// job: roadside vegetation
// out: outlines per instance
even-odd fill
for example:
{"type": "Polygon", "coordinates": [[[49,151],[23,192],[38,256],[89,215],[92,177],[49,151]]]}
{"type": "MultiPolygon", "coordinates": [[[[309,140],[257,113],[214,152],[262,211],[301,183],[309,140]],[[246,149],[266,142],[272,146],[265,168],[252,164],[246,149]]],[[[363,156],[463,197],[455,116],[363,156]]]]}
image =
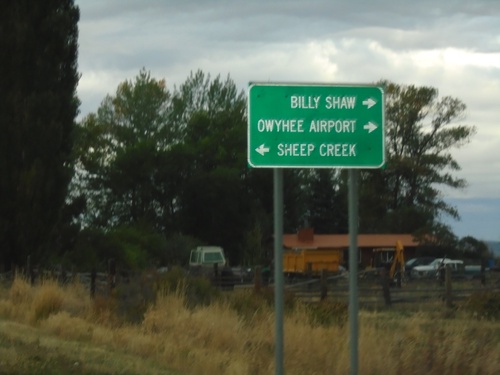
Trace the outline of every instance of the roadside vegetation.
{"type": "MultiPolygon", "coordinates": [[[[48,279],[32,287],[27,280],[18,276],[0,290],[0,373],[5,374],[239,374],[274,374],[274,319],[272,290],[263,289],[259,294],[250,289],[221,292],[211,288],[203,279],[186,279],[178,272],[157,278],[150,284],[156,291],[156,298],[148,304],[126,310],[114,291],[110,296],[97,296],[92,300],[87,290],[78,283],[62,286],[48,279]],[[142,313],[141,320],[135,319],[139,308],[142,313]]],[[[440,301],[421,306],[414,312],[396,310],[360,311],[359,364],[360,374],[427,374],[497,374],[500,368],[500,321],[499,312],[500,296],[492,294],[488,296],[474,297],[446,313],[440,301]]],[[[288,294],[285,299],[285,366],[287,374],[347,374],[349,363],[347,309],[345,305],[328,301],[318,304],[305,304],[288,294]]]]}

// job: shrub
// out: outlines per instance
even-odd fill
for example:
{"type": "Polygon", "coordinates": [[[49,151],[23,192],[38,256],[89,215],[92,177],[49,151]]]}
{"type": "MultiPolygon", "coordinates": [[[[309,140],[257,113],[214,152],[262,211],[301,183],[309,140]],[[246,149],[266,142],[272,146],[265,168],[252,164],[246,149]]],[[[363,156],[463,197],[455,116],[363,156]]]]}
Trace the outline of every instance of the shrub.
{"type": "Polygon", "coordinates": [[[208,305],[221,295],[220,294],[219,290],[213,286],[211,282],[208,278],[201,276],[197,277],[190,277],[187,279],[186,290],[186,301],[188,307],[193,308],[200,305],[204,306],[208,305]]]}
{"type": "Polygon", "coordinates": [[[98,295],[93,299],[92,304],[91,312],[90,316],[91,320],[98,324],[101,324],[105,326],[118,326],[119,324],[117,316],[118,305],[116,299],[113,297],[107,297],[98,295]]]}
{"type": "Polygon", "coordinates": [[[22,276],[17,275],[14,279],[11,287],[9,291],[9,300],[14,304],[23,304],[31,302],[33,296],[33,292],[30,283],[22,276]]]}
{"type": "Polygon", "coordinates": [[[348,316],[348,307],[345,303],[325,301],[322,301],[318,303],[312,303],[307,305],[307,310],[309,317],[311,325],[316,326],[316,325],[323,326],[339,325],[342,326],[347,322],[348,316]]]}
{"type": "MultiPolygon", "coordinates": [[[[269,287],[263,287],[257,292],[253,289],[248,289],[236,290],[232,293],[228,295],[227,301],[229,306],[242,318],[246,320],[250,320],[257,314],[261,312],[265,313],[274,310],[275,306],[275,300],[274,289],[269,287]]],[[[284,311],[287,315],[293,313],[298,303],[294,293],[285,291],[283,297],[284,307],[284,311]]]]}
{"type": "Polygon", "coordinates": [[[137,323],[141,322],[148,307],[154,303],[156,298],[156,293],[154,285],[155,280],[153,275],[146,273],[144,273],[130,278],[124,283],[119,283],[113,291],[112,296],[115,300],[116,304],[116,312],[123,321],[130,323],[137,323]]]}
{"type": "MultiPolygon", "coordinates": [[[[283,293],[283,299],[284,309],[285,313],[293,312],[297,304],[297,300],[294,293],[286,290],[283,293]]],[[[275,303],[275,289],[270,287],[266,287],[261,289],[259,294],[264,298],[268,305],[274,309],[275,303]]]]}
{"type": "Polygon", "coordinates": [[[186,283],[187,273],[183,268],[177,266],[172,268],[167,272],[159,275],[157,283],[157,289],[163,293],[174,292],[180,288],[184,287],[186,283]]]}
{"type": "Polygon", "coordinates": [[[475,293],[469,297],[464,305],[464,308],[475,317],[496,320],[500,320],[500,292],[490,291],[483,292],[475,293]]]}
{"type": "Polygon", "coordinates": [[[238,315],[244,319],[251,319],[255,314],[260,312],[268,308],[269,304],[268,302],[261,293],[256,293],[252,290],[249,289],[236,291],[229,296],[228,301],[229,305],[238,315]]]}
{"type": "Polygon", "coordinates": [[[41,328],[60,337],[71,340],[89,340],[92,338],[93,326],[92,324],[79,317],[74,317],[65,311],[61,311],[51,315],[41,323],[41,328]]]}
{"type": "Polygon", "coordinates": [[[62,307],[64,299],[64,294],[60,287],[55,282],[44,282],[38,289],[35,294],[32,304],[30,322],[35,323],[39,321],[39,320],[46,319],[49,315],[60,311],[62,307]]]}
{"type": "Polygon", "coordinates": [[[213,286],[211,282],[207,277],[199,276],[190,276],[185,270],[180,267],[173,267],[171,270],[159,277],[157,287],[158,291],[165,294],[172,293],[177,293],[181,292],[186,298],[186,302],[189,307],[195,307],[199,305],[207,305],[220,295],[219,290],[213,286]]]}

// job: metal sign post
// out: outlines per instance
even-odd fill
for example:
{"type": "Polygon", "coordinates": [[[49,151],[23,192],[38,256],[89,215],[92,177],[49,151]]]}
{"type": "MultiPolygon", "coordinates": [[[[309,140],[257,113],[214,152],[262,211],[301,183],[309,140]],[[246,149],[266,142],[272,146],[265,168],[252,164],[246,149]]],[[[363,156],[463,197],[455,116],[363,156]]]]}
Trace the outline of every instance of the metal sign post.
{"type": "Polygon", "coordinates": [[[350,358],[350,375],[358,375],[358,312],[359,308],[358,303],[358,248],[357,244],[358,228],[358,183],[359,171],[350,168],[349,173],[348,213],[349,219],[348,223],[349,235],[349,306],[348,310],[349,320],[349,336],[350,358]]]}
{"type": "Polygon", "coordinates": [[[273,169],[274,187],[274,287],[275,309],[275,375],[282,375],[284,370],[284,325],[283,321],[284,309],[284,286],[283,263],[283,169],[273,169]]]}

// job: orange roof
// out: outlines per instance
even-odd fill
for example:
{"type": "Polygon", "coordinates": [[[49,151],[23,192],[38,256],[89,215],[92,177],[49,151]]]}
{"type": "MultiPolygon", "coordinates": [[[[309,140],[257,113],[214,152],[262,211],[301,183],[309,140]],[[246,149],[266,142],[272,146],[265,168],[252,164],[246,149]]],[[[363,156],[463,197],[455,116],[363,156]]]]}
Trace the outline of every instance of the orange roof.
{"type": "MultiPolygon", "coordinates": [[[[326,235],[320,234],[314,234],[311,240],[300,241],[298,234],[284,234],[283,239],[283,246],[290,249],[297,248],[349,248],[349,234],[330,234],[326,235]]],[[[383,247],[394,247],[398,239],[404,247],[416,247],[418,244],[411,234],[359,234],[358,237],[357,244],[359,248],[364,247],[374,248],[383,247]]]]}

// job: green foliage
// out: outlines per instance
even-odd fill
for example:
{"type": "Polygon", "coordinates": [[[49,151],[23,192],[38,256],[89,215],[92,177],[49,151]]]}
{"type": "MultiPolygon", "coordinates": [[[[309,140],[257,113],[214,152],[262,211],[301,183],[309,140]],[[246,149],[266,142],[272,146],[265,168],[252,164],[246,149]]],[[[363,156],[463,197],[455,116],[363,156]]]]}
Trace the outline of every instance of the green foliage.
{"type": "Polygon", "coordinates": [[[116,259],[119,254],[119,249],[115,246],[114,246],[106,235],[102,230],[94,228],[84,228],[79,234],[74,248],[66,254],[65,259],[67,262],[75,266],[75,271],[88,272],[95,267],[99,269],[106,270],[106,264],[107,260],[112,258],[116,259]]]}
{"type": "MultiPolygon", "coordinates": [[[[79,174],[73,184],[75,194],[84,192],[88,198],[87,209],[84,218],[86,224],[104,228],[119,225],[145,223],[167,237],[180,233],[210,244],[222,245],[232,261],[240,262],[241,240],[252,218],[240,213],[251,211],[246,182],[246,101],[242,93],[238,93],[233,80],[217,77],[213,80],[200,71],[192,75],[172,94],[167,90],[164,81],[154,79],[143,69],[135,80],[120,84],[114,96],[108,96],[95,114],[90,114],[80,123],[77,147],[79,174]]],[[[185,254],[164,260],[168,264],[185,262],[185,254]]]]}
{"type": "Polygon", "coordinates": [[[187,266],[189,262],[190,251],[197,246],[201,245],[200,240],[187,236],[179,234],[174,234],[169,237],[166,240],[164,255],[160,260],[160,265],[165,266],[187,266]]]}
{"type": "Polygon", "coordinates": [[[77,62],[79,9],[74,4],[74,0],[66,0],[38,2],[21,0],[0,2],[0,49],[4,57],[0,62],[0,125],[2,129],[0,140],[0,168],[2,175],[0,182],[0,246],[3,258],[0,262],[9,267],[13,264],[24,264],[29,254],[34,262],[43,262],[50,251],[59,250],[57,231],[65,224],[61,222],[61,211],[65,203],[68,185],[73,175],[73,158],[72,149],[76,115],[79,103],[75,95],[78,81],[77,62]]]}
{"type": "Polygon", "coordinates": [[[248,227],[250,217],[241,213],[250,211],[247,186],[245,178],[246,170],[246,100],[242,93],[238,93],[234,82],[228,78],[224,82],[219,76],[213,80],[199,71],[190,76],[173,95],[173,115],[182,131],[185,154],[190,156],[181,190],[178,192],[179,216],[182,232],[211,244],[223,246],[230,261],[238,264],[241,260],[241,239],[248,227]]]}
{"type": "Polygon", "coordinates": [[[457,237],[453,234],[451,228],[447,225],[431,222],[422,227],[414,233],[420,244],[419,248],[420,252],[419,256],[433,256],[437,257],[460,258],[464,255],[458,251],[457,241],[458,241],[457,237]]]}
{"type": "Polygon", "coordinates": [[[461,169],[451,154],[451,149],[460,147],[468,143],[475,131],[475,127],[456,124],[463,119],[466,107],[460,100],[450,97],[438,98],[438,92],[436,88],[398,85],[390,82],[381,82],[385,86],[386,100],[386,136],[387,164],[385,169],[362,173],[360,199],[361,232],[374,232],[411,233],[421,230],[431,231],[440,224],[439,219],[443,214],[458,218],[457,210],[445,202],[439,189],[441,187],[460,189],[466,186],[465,180],[453,177],[452,172],[461,169]]]}
{"type": "Polygon", "coordinates": [[[265,235],[264,230],[262,223],[256,220],[253,227],[247,230],[244,238],[242,241],[243,255],[241,264],[246,265],[250,265],[267,264],[269,261],[269,257],[263,245],[263,239],[265,235]]]}
{"type": "Polygon", "coordinates": [[[119,255],[116,259],[119,264],[126,269],[135,270],[139,270],[148,267],[154,266],[158,263],[158,259],[165,248],[165,241],[162,236],[147,228],[139,226],[130,226],[126,225],[115,228],[108,233],[109,239],[119,250],[119,255]]]}
{"type": "Polygon", "coordinates": [[[311,171],[308,180],[308,217],[309,225],[314,229],[315,233],[329,234],[332,233],[347,233],[347,226],[348,222],[347,211],[347,202],[345,198],[346,187],[341,178],[340,171],[333,169],[319,169],[311,171]]]}
{"type": "Polygon", "coordinates": [[[458,247],[460,252],[462,252],[463,257],[467,258],[476,259],[483,259],[487,258],[489,254],[489,250],[487,244],[483,241],[481,241],[471,236],[466,236],[461,239],[458,243],[458,247]]]}
{"type": "Polygon", "coordinates": [[[71,264],[76,266],[80,271],[88,271],[95,267],[106,270],[108,259],[114,259],[119,267],[128,271],[154,267],[161,263],[165,256],[166,241],[163,236],[146,227],[138,225],[134,226],[124,225],[112,229],[108,231],[94,228],[87,228],[81,231],[74,249],[66,254],[66,261],[71,264]]]}
{"type": "Polygon", "coordinates": [[[74,180],[73,188],[75,192],[85,192],[88,199],[85,220],[88,224],[109,228],[110,223],[117,224],[144,223],[162,230],[166,223],[172,222],[174,196],[169,195],[172,178],[166,179],[163,171],[164,163],[168,161],[169,148],[176,142],[176,130],[170,123],[168,106],[170,95],[166,88],[164,80],[154,80],[146,70],[141,70],[134,82],[126,81],[119,85],[115,97],[107,96],[96,114],[91,114],[83,119],[78,129],[79,136],[75,151],[78,157],[79,174],[74,180]]]}

